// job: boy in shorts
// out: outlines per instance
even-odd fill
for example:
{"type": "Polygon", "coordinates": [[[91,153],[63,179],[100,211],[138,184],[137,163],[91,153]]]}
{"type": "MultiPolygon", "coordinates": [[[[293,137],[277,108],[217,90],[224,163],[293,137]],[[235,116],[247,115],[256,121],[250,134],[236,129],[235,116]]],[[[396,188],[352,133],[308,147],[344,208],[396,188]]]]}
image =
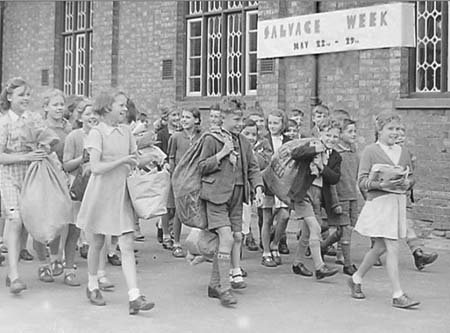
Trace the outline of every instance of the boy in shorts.
{"type": "Polygon", "coordinates": [[[218,234],[219,240],[218,250],[214,256],[211,278],[208,288],[208,297],[219,298],[223,306],[230,306],[238,303],[231,290],[247,288],[240,267],[240,253],[242,238],[242,225],[243,203],[249,203],[250,189],[254,189],[256,205],[261,206],[263,198],[263,183],[258,163],[253,153],[252,145],[241,133],[243,114],[239,100],[229,100],[227,105],[223,104],[221,108],[223,123],[221,128],[214,132],[221,140],[211,135],[205,138],[199,158],[199,169],[202,176],[202,185],[200,195],[200,204],[209,230],[218,234]],[[229,279],[229,273],[230,263],[232,271],[232,280],[229,279]]]}
{"type": "Polygon", "coordinates": [[[321,227],[319,221],[321,217],[321,207],[324,206],[328,216],[333,215],[333,202],[330,187],[339,181],[340,175],[341,156],[333,148],[339,139],[340,129],[339,125],[328,119],[324,119],[317,125],[320,140],[314,140],[294,149],[291,154],[292,158],[298,163],[298,171],[288,194],[292,201],[297,217],[304,219],[301,236],[292,267],[293,273],[305,276],[312,276],[313,274],[303,263],[307,247],[310,246],[311,253],[315,268],[315,273],[317,280],[334,275],[339,271],[335,268],[331,268],[324,264],[321,254],[320,246],[321,236],[321,227]]]}

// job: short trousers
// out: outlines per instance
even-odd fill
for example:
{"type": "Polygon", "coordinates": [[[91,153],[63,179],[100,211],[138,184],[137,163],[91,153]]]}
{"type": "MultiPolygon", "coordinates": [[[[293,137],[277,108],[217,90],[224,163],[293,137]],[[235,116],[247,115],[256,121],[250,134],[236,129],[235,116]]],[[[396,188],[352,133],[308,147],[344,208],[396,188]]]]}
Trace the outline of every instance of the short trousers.
{"type": "Polygon", "coordinates": [[[295,202],[294,205],[295,213],[298,218],[316,217],[320,225],[322,225],[321,210],[322,200],[322,190],[319,186],[312,185],[308,190],[303,200],[299,202],[295,202]]]}
{"type": "Polygon", "coordinates": [[[342,207],[342,215],[337,215],[333,214],[333,216],[328,218],[328,224],[332,226],[349,226],[349,225],[354,227],[358,218],[358,204],[357,200],[348,200],[346,201],[342,201],[338,204],[342,207]]]}
{"type": "Polygon", "coordinates": [[[244,195],[244,187],[241,185],[235,185],[230,199],[225,204],[215,204],[209,201],[204,200],[200,200],[200,204],[203,206],[201,211],[205,212],[206,214],[205,218],[207,222],[207,226],[209,230],[214,230],[223,227],[231,227],[231,232],[242,232],[243,201],[244,195]]]}

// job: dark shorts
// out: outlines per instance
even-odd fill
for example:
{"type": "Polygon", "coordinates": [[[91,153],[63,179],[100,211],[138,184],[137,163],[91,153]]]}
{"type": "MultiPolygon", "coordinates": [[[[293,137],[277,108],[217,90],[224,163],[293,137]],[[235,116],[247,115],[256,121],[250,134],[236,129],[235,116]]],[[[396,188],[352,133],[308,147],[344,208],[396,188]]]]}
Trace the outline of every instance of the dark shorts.
{"type": "Polygon", "coordinates": [[[231,232],[242,232],[243,201],[244,197],[244,186],[236,185],[233,190],[231,198],[225,204],[215,204],[209,201],[201,200],[200,202],[203,207],[202,211],[206,212],[205,220],[206,219],[209,230],[214,230],[223,227],[231,227],[231,232]]]}
{"type": "Polygon", "coordinates": [[[312,185],[308,190],[305,196],[301,202],[295,202],[294,207],[297,218],[302,219],[300,218],[315,217],[319,220],[319,224],[322,219],[321,217],[322,195],[322,191],[320,187],[312,185]]]}

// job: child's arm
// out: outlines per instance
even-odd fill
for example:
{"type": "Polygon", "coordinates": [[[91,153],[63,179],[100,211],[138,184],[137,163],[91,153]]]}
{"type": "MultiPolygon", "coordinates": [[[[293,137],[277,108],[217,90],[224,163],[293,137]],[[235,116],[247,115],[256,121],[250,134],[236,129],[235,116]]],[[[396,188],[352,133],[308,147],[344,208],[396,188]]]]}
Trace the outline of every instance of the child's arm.
{"type": "Polygon", "coordinates": [[[296,160],[297,161],[312,161],[312,160],[316,154],[320,152],[316,148],[316,146],[310,146],[310,142],[305,144],[292,150],[291,155],[292,159],[296,160]]]}
{"type": "Polygon", "coordinates": [[[339,197],[338,196],[337,189],[336,185],[330,185],[331,201],[331,207],[333,210],[335,214],[342,214],[342,208],[340,205],[339,197]]]}
{"type": "Polygon", "coordinates": [[[335,165],[331,169],[328,164],[323,166],[322,175],[324,181],[331,185],[334,185],[338,183],[340,178],[340,168],[342,160],[341,156],[339,154],[338,156],[338,160],[335,165]]]}
{"type": "Polygon", "coordinates": [[[248,167],[248,180],[250,184],[252,189],[256,191],[256,187],[261,187],[263,190],[263,182],[260,169],[258,165],[258,163],[252,150],[248,149],[247,155],[248,167]]]}
{"type": "Polygon", "coordinates": [[[215,149],[217,148],[216,139],[209,135],[205,137],[202,147],[202,150],[200,154],[199,163],[199,171],[202,176],[206,176],[211,174],[220,170],[220,164],[222,159],[229,155],[234,148],[232,141],[227,141],[219,152],[215,149]]]}
{"type": "Polygon", "coordinates": [[[168,146],[168,158],[169,168],[169,172],[173,172],[175,168],[175,161],[177,146],[177,141],[173,134],[169,139],[168,146]]]}

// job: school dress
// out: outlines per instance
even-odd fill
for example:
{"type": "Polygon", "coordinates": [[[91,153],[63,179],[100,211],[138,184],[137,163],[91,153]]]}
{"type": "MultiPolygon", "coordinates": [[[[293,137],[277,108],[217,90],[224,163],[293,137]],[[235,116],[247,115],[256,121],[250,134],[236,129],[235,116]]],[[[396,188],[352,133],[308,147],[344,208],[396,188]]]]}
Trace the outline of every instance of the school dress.
{"type": "MultiPolygon", "coordinates": [[[[77,222],[77,226],[87,232],[97,234],[104,234],[118,236],[129,232],[133,232],[136,218],[126,184],[126,180],[130,172],[129,166],[123,164],[103,174],[92,174],[87,186],[78,216],[77,222]]],[[[97,150],[101,153],[101,162],[111,162],[136,152],[136,145],[135,140],[128,126],[122,124],[114,127],[102,123],[91,129],[86,142],[86,147],[88,151],[97,150]]]]}
{"type": "MultiPolygon", "coordinates": [[[[27,153],[32,150],[26,143],[24,134],[29,127],[34,128],[44,127],[44,122],[39,113],[26,111],[20,116],[10,110],[0,117],[0,151],[7,154],[18,153],[27,153]]],[[[10,218],[20,218],[20,210],[21,192],[25,176],[28,168],[31,163],[30,161],[10,164],[0,164],[0,189],[2,205],[2,211],[10,218]]]]}
{"type": "MultiPolygon", "coordinates": [[[[355,226],[355,230],[362,235],[370,237],[391,239],[395,240],[406,237],[407,230],[406,207],[406,194],[398,194],[375,190],[367,192],[367,200],[365,203],[355,226]]],[[[388,151],[387,148],[379,143],[376,143],[366,147],[362,154],[358,179],[360,185],[366,181],[372,166],[377,163],[394,165],[407,166],[411,167],[411,161],[409,153],[404,149],[396,145],[392,148],[392,152],[388,151]]]]}

